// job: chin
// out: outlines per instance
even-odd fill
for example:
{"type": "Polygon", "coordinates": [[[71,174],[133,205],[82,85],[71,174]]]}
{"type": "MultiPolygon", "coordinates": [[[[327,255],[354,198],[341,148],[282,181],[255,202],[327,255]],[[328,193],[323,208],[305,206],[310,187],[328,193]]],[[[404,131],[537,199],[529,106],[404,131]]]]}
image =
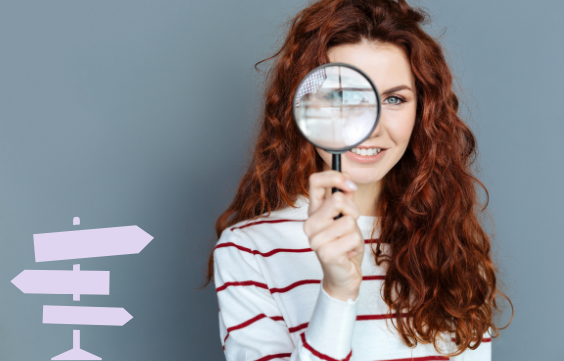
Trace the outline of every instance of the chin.
{"type": "Polygon", "coordinates": [[[379,182],[383,178],[385,174],[380,174],[382,173],[375,169],[368,169],[362,170],[356,169],[349,171],[342,169],[346,172],[350,174],[353,182],[357,184],[369,184],[379,182]]]}
{"type": "Polygon", "coordinates": [[[372,184],[380,182],[383,177],[374,178],[362,177],[355,178],[354,176],[351,177],[354,183],[357,184],[372,184]]]}

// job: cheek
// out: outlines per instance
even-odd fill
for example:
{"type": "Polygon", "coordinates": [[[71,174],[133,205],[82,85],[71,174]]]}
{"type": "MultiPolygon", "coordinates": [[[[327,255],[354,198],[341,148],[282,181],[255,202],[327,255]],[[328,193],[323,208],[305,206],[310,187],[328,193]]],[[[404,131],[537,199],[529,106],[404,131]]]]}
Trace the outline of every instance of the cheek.
{"type": "Polygon", "coordinates": [[[392,121],[387,122],[387,126],[386,127],[390,135],[394,142],[398,145],[403,145],[407,146],[407,142],[408,143],[415,124],[415,113],[411,114],[411,112],[397,117],[392,121]]]}

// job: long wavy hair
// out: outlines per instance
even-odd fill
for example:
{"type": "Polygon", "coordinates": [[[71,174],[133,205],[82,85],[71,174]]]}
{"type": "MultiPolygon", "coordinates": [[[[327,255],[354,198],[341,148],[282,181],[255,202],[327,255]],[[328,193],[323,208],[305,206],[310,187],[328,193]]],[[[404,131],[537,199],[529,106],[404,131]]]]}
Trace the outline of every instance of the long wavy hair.
{"type": "MultiPolygon", "coordinates": [[[[283,44],[274,55],[255,64],[274,59],[267,77],[259,131],[251,162],[240,182],[232,203],[218,218],[215,225],[217,237],[228,227],[241,221],[255,219],[274,210],[294,205],[298,195],[308,196],[308,178],[312,173],[322,171],[324,163],[313,146],[300,133],[293,120],[291,100],[300,80],[313,68],[329,62],[328,49],[339,44],[355,44],[365,40],[392,44],[402,48],[410,62],[416,85],[418,101],[415,124],[409,144],[402,158],[382,179],[381,194],[375,207],[380,234],[372,250],[376,264],[386,263],[387,271],[381,292],[386,305],[395,310],[396,327],[407,347],[431,343],[441,353],[436,340],[442,332],[453,332],[457,350],[448,356],[458,355],[468,348],[475,349],[481,344],[483,333],[490,332],[491,337],[498,337],[500,328],[494,324],[494,316],[501,311],[495,296],[502,295],[511,305],[513,319],[513,305],[507,296],[498,289],[495,265],[492,260],[490,239],[481,226],[481,215],[489,202],[489,194],[483,183],[473,175],[472,167],[477,155],[476,137],[458,115],[459,101],[453,89],[453,77],[439,44],[421,28],[429,22],[429,16],[423,9],[410,7],[405,0],[323,0],[311,3],[287,23],[289,29],[283,44]],[[480,185],[485,191],[487,199],[483,208],[473,183],[480,185]],[[403,309],[409,309],[410,321],[401,315],[403,309]],[[381,252],[381,243],[387,243],[389,252],[381,252]]],[[[208,263],[206,286],[213,278],[213,250],[208,263]]]]}

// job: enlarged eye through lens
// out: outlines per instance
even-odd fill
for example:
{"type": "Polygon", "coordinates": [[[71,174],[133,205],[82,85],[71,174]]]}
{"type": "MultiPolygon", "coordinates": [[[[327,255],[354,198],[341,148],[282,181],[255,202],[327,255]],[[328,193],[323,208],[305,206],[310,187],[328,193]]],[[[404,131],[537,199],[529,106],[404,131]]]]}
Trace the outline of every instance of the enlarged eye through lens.
{"type": "Polygon", "coordinates": [[[326,92],[319,91],[319,95],[323,97],[323,99],[330,103],[334,106],[347,105],[354,105],[365,104],[369,102],[368,98],[371,92],[367,92],[366,90],[346,89],[322,89],[326,92]]]}

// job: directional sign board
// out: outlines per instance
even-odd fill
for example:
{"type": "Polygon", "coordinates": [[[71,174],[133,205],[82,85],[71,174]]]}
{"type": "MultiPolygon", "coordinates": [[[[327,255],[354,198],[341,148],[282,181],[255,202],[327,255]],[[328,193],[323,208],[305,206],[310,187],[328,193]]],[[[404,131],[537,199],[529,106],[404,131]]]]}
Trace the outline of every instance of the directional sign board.
{"type": "Polygon", "coordinates": [[[70,324],[118,326],[122,326],[134,317],[123,308],[113,307],[96,307],[43,305],[43,323],[50,324],[70,324]]]}
{"type": "Polygon", "coordinates": [[[36,262],[40,262],[62,260],[132,254],[138,253],[154,238],[137,226],[128,226],[92,229],[60,232],[45,233],[33,235],[34,240],[35,258],[36,262]]]}
{"type": "Polygon", "coordinates": [[[45,294],[72,294],[75,301],[80,301],[80,294],[101,295],[109,295],[109,289],[110,271],[80,271],[80,265],[73,265],[73,270],[24,270],[10,281],[24,293],[45,294]]]}

